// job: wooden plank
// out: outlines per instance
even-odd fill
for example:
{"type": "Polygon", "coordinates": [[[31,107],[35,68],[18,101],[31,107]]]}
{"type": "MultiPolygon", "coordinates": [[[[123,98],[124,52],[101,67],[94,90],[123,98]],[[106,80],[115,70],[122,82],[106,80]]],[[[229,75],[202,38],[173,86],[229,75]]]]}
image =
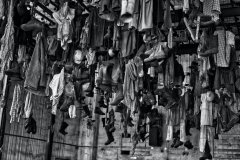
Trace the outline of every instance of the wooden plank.
{"type": "Polygon", "coordinates": [[[221,13],[222,11],[221,16],[224,17],[229,17],[240,16],[240,7],[236,7],[232,8],[233,7],[229,8],[221,8],[221,13]]]}
{"type": "MultiPolygon", "coordinates": [[[[196,54],[197,52],[197,50],[198,44],[184,44],[180,45],[177,49],[177,53],[178,55],[187,54],[196,54]]],[[[236,51],[240,51],[240,39],[236,39],[235,42],[235,47],[236,51]]]]}

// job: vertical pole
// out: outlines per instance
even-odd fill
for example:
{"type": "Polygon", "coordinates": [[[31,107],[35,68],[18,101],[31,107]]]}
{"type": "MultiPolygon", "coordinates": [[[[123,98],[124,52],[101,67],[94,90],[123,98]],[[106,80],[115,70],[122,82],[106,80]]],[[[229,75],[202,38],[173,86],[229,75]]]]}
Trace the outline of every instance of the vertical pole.
{"type": "Polygon", "coordinates": [[[93,129],[93,133],[94,133],[93,137],[92,152],[92,160],[97,160],[98,156],[97,158],[98,149],[97,145],[98,147],[98,136],[99,132],[100,116],[97,114],[95,114],[95,123],[93,129]]]}
{"type": "Polygon", "coordinates": [[[46,145],[45,160],[51,160],[52,150],[53,143],[53,139],[54,133],[53,126],[55,122],[55,115],[53,114],[51,114],[51,119],[48,131],[48,136],[46,145]]]}
{"type": "MultiPolygon", "coordinates": [[[[93,128],[93,136],[92,151],[92,159],[90,160],[97,160],[98,146],[98,140],[100,120],[100,116],[97,114],[95,114],[95,122],[93,128]]],[[[97,89],[94,89],[94,101],[92,102],[93,110],[93,114],[95,109],[95,108],[97,105],[97,101],[99,97],[98,91],[99,92],[97,89]]],[[[98,73],[99,69],[99,65],[98,63],[97,72],[98,73]]],[[[97,75],[99,74],[95,74],[95,77],[97,77],[97,75]]],[[[93,72],[96,73],[96,71],[93,72]]]]}

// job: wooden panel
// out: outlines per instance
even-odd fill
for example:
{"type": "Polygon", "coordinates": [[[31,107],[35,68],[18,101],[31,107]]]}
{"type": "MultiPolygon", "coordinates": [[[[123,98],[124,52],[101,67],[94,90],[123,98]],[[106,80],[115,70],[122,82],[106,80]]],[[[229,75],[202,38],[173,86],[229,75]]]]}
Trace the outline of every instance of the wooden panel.
{"type": "Polygon", "coordinates": [[[33,117],[36,121],[37,125],[37,133],[34,135],[26,133],[25,129],[24,128],[25,123],[24,119],[21,119],[19,123],[17,122],[10,123],[10,117],[9,113],[11,106],[12,99],[15,83],[12,83],[9,93],[7,104],[7,119],[5,133],[7,133],[8,134],[4,136],[4,140],[3,151],[2,159],[7,160],[42,160],[44,159],[45,149],[45,142],[43,141],[35,140],[30,138],[35,138],[45,140],[47,137],[47,129],[49,124],[50,116],[50,112],[45,106],[45,102],[46,102],[44,97],[40,97],[33,95],[32,99],[33,105],[33,117]],[[21,136],[21,137],[17,137],[17,136],[21,136]]]}
{"type": "Polygon", "coordinates": [[[240,7],[231,8],[233,7],[229,8],[222,8],[221,11],[222,12],[221,16],[225,17],[229,17],[238,16],[240,15],[240,7]]]}

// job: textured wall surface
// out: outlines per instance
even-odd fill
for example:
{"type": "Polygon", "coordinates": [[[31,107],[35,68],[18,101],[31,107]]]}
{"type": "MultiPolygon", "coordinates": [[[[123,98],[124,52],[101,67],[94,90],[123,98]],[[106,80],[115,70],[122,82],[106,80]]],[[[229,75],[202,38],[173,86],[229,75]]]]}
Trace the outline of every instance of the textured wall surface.
{"type": "MultiPolygon", "coordinates": [[[[93,113],[94,125],[90,128],[87,127],[87,119],[81,119],[82,111],[77,110],[77,119],[64,119],[69,125],[66,131],[68,134],[64,136],[58,131],[63,117],[60,113],[56,116],[56,121],[54,127],[54,139],[52,155],[52,160],[60,158],[66,160],[129,160],[133,159],[142,160],[198,160],[202,153],[199,152],[199,131],[195,129],[191,129],[192,136],[188,137],[194,146],[193,150],[187,150],[182,146],[177,149],[170,148],[171,142],[165,142],[167,129],[164,124],[162,129],[163,141],[161,147],[152,147],[148,145],[148,139],[144,142],[139,143],[135,153],[133,156],[129,155],[124,155],[122,151],[130,151],[130,155],[131,153],[132,142],[131,138],[122,138],[123,127],[121,123],[121,118],[119,113],[115,113],[115,124],[116,130],[114,134],[115,141],[107,147],[103,144],[108,140],[101,119],[106,116],[98,116],[93,113]]],[[[13,83],[10,88],[9,96],[7,104],[7,120],[5,133],[7,133],[4,138],[4,144],[2,150],[2,160],[44,160],[45,149],[47,136],[47,132],[50,121],[50,110],[46,106],[46,99],[42,97],[33,96],[33,116],[37,123],[37,132],[35,135],[27,134],[24,128],[24,118],[19,122],[10,123],[10,117],[9,113],[11,105],[14,86],[13,83]],[[36,140],[23,137],[37,138],[42,140],[36,140]],[[17,135],[13,136],[7,134],[17,135]]],[[[240,159],[240,150],[239,152],[240,144],[240,126],[236,125],[231,131],[219,136],[219,140],[215,140],[213,144],[213,151],[212,153],[216,160],[231,159],[235,160],[240,159]]],[[[91,99],[93,105],[89,108],[94,112],[95,105],[99,98],[95,93],[95,97],[91,99]]],[[[159,112],[163,115],[164,120],[166,116],[166,110],[163,108],[159,108],[159,112]]],[[[128,128],[128,133],[133,134],[135,129],[133,126],[132,128],[128,128]]],[[[84,103],[89,104],[90,99],[86,99],[84,103]]],[[[107,111],[102,108],[101,107],[102,111],[107,111]]]]}

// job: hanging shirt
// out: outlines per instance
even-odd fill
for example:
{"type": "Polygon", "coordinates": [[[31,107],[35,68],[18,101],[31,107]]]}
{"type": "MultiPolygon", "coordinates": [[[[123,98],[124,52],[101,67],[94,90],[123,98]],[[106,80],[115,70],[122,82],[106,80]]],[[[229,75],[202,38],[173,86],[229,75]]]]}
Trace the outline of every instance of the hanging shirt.
{"type": "Polygon", "coordinates": [[[0,58],[2,61],[2,65],[0,75],[0,80],[2,80],[4,76],[4,73],[5,67],[8,62],[8,61],[13,59],[14,39],[14,29],[13,14],[14,4],[14,0],[11,0],[10,2],[8,15],[8,19],[4,34],[1,39],[0,41],[1,45],[0,52],[0,58]]]}
{"type": "Polygon", "coordinates": [[[4,15],[5,7],[5,2],[4,1],[6,0],[0,0],[0,8],[1,8],[0,13],[0,17],[1,19],[4,15]]]}
{"type": "MultiPolygon", "coordinates": [[[[20,115],[18,113],[20,112],[18,112],[20,108],[22,103],[21,102],[22,89],[20,85],[18,84],[16,85],[15,86],[13,96],[12,103],[10,111],[10,114],[11,118],[10,123],[14,122],[17,117],[18,119],[20,115]]],[[[19,119],[18,120],[19,122],[19,119]]]]}
{"type": "Polygon", "coordinates": [[[206,15],[212,16],[213,20],[215,21],[219,19],[219,14],[221,14],[220,1],[218,0],[204,0],[203,5],[203,14],[206,15]]]}
{"type": "Polygon", "coordinates": [[[214,35],[218,35],[218,48],[219,52],[218,53],[214,55],[216,65],[219,67],[227,67],[229,66],[230,58],[230,54],[226,52],[226,34],[224,30],[218,30],[214,32],[214,35]]]}
{"type": "Polygon", "coordinates": [[[140,3],[141,7],[140,12],[139,22],[138,29],[139,31],[143,31],[144,30],[153,28],[153,0],[141,0],[140,3]]]}
{"type": "Polygon", "coordinates": [[[54,101],[52,103],[52,114],[56,115],[57,106],[59,102],[59,99],[63,92],[64,88],[64,67],[59,74],[55,74],[52,80],[49,85],[52,90],[52,95],[50,98],[50,100],[54,101]]]}
{"type": "Polygon", "coordinates": [[[30,92],[28,92],[25,100],[25,105],[24,110],[25,114],[25,118],[29,118],[31,116],[32,110],[32,101],[31,103],[32,99],[32,93],[30,92]]]}
{"type": "Polygon", "coordinates": [[[65,2],[61,9],[53,14],[54,19],[55,19],[58,24],[58,29],[57,36],[58,40],[62,41],[61,42],[61,45],[64,50],[66,50],[68,45],[68,43],[72,43],[72,40],[73,28],[71,23],[73,19],[75,16],[75,9],[73,9],[69,8],[68,3],[69,2],[65,2]]]}

